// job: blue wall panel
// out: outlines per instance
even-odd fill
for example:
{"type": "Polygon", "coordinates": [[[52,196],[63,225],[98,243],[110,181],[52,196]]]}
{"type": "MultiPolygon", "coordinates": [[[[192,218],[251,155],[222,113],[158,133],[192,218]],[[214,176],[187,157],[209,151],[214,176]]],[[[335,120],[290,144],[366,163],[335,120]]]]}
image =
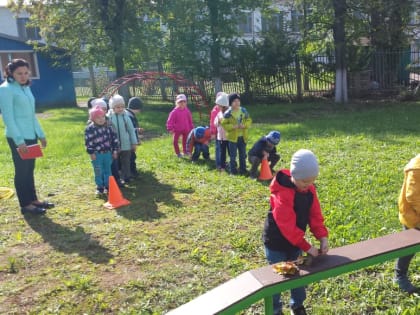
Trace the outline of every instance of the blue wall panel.
{"type": "MultiPolygon", "coordinates": [[[[33,79],[31,87],[38,106],[54,106],[59,107],[76,105],[76,98],[72,72],[68,64],[70,64],[70,59],[65,59],[63,60],[66,66],[59,66],[53,65],[53,60],[44,54],[36,53],[39,72],[39,79],[33,79]]],[[[20,41],[2,37],[0,35],[0,51],[13,51],[17,52],[20,50],[24,51],[33,50],[32,46],[20,41]]]]}

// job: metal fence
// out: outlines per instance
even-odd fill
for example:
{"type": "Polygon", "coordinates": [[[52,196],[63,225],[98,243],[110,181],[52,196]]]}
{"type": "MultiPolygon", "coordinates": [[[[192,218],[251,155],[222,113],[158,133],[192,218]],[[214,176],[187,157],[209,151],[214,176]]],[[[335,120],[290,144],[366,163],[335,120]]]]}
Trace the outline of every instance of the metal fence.
{"type": "MultiPolygon", "coordinates": [[[[247,71],[234,64],[223,67],[221,72],[222,88],[225,92],[237,92],[252,99],[285,99],[289,100],[310,97],[333,97],[334,87],[335,62],[334,57],[315,55],[302,58],[296,56],[294,63],[269,69],[269,73],[258,70],[254,71],[247,71]]],[[[420,51],[389,51],[385,52],[369,51],[360,57],[357,61],[350,60],[348,76],[350,97],[366,97],[372,95],[396,93],[403,88],[420,81],[420,51]],[[355,67],[355,63],[362,64],[355,67]]],[[[143,64],[137,69],[130,69],[127,73],[150,71],[159,71],[173,73],[179,73],[200,87],[209,100],[215,97],[215,84],[211,77],[203,77],[194,73],[193,69],[180,69],[170,66],[165,66],[158,63],[143,64]]],[[[145,99],[156,100],[161,100],[163,91],[167,97],[172,97],[178,89],[176,85],[167,78],[163,78],[154,82],[140,82],[132,92],[145,99]]],[[[88,72],[77,72],[74,76],[77,96],[93,96],[90,87],[90,77],[88,72]]],[[[95,79],[99,92],[108,84],[115,79],[115,74],[111,71],[100,71],[95,73],[95,79]]],[[[265,68],[255,64],[254,69],[263,69],[265,68]]]]}

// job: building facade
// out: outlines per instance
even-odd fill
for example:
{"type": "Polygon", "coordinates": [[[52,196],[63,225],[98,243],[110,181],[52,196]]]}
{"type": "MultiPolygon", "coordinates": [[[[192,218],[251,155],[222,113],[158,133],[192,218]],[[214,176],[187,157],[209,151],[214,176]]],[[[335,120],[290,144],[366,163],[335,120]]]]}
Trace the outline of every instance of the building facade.
{"type": "MultiPolygon", "coordinates": [[[[34,40],[43,45],[38,29],[26,27],[30,16],[24,12],[17,15],[5,7],[0,7],[0,82],[4,81],[4,71],[5,67],[10,60],[17,58],[23,58],[29,62],[31,71],[32,90],[37,102],[38,106],[69,106],[76,105],[76,98],[72,72],[70,66],[71,62],[70,58],[66,57],[61,58],[59,62],[51,56],[43,53],[36,52],[31,44],[28,44],[28,40],[34,40]]],[[[56,53],[61,54],[58,48],[56,53]]]]}

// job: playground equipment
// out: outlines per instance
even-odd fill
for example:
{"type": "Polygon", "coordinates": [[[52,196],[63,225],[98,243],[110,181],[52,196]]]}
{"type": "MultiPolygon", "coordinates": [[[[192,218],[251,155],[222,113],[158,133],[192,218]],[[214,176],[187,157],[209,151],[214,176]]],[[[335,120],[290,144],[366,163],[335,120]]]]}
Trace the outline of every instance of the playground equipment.
{"type": "Polygon", "coordinates": [[[231,315],[236,314],[262,299],[265,299],[265,315],[273,315],[272,295],[281,292],[333,277],[404,256],[415,253],[420,251],[420,230],[412,229],[401,232],[349,245],[337,248],[331,249],[328,254],[316,257],[311,265],[300,267],[300,274],[295,276],[284,276],[273,272],[272,266],[268,266],[246,272],[229,281],[224,283],[191,301],[168,313],[168,315],[181,315],[190,314],[211,315],[216,314],[231,315]]]}
{"type": "Polygon", "coordinates": [[[100,97],[106,97],[108,98],[124,87],[132,88],[131,94],[134,95],[138,94],[136,90],[141,84],[150,87],[154,85],[156,81],[168,80],[172,81],[173,85],[169,86],[170,90],[167,94],[167,91],[168,86],[159,87],[164,91],[162,98],[169,93],[171,101],[175,98],[176,94],[182,93],[187,95],[197,108],[200,116],[201,121],[203,109],[209,111],[209,106],[205,94],[200,87],[180,74],[161,72],[155,72],[152,71],[148,72],[141,72],[127,75],[119,78],[112,82],[101,92],[100,97]]]}

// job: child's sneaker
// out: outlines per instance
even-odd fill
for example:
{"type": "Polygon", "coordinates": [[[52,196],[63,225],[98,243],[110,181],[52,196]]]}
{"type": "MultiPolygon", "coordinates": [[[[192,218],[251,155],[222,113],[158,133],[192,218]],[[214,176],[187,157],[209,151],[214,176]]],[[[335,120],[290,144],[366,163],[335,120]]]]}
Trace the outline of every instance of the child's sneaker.
{"type": "Polygon", "coordinates": [[[307,315],[307,313],[304,307],[305,306],[301,306],[296,308],[295,308],[291,310],[291,314],[294,315],[307,315]]]}
{"type": "Polygon", "coordinates": [[[411,294],[419,292],[419,288],[418,288],[412,284],[408,278],[409,277],[398,277],[400,278],[395,278],[394,281],[398,285],[401,290],[409,294],[411,294]]]}
{"type": "Polygon", "coordinates": [[[183,158],[183,154],[180,153],[178,154],[177,155],[178,158],[183,158]]]}
{"type": "Polygon", "coordinates": [[[102,187],[97,187],[96,191],[96,195],[99,196],[104,194],[104,188],[102,187]]]}

